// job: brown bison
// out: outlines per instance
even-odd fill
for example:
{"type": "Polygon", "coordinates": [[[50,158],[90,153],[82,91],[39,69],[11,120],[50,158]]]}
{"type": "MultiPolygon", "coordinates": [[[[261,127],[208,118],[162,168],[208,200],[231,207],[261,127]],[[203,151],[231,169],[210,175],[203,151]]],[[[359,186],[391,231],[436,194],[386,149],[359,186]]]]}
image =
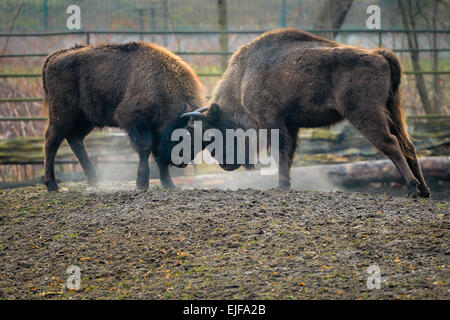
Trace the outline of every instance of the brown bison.
{"type": "Polygon", "coordinates": [[[174,186],[168,171],[169,163],[161,160],[160,151],[160,145],[175,128],[186,124],[179,116],[187,110],[200,107],[203,103],[203,89],[201,83],[191,67],[167,49],[153,44],[141,42],[134,42],[126,44],[110,44],[91,46],[79,46],[54,52],[47,57],[43,66],[42,78],[45,93],[44,112],[48,111],[48,126],[45,132],[45,172],[44,181],[49,191],[57,190],[54,171],[54,163],[56,151],[65,138],[81,164],[90,184],[94,184],[97,180],[94,167],[89,158],[82,140],[96,127],[120,127],[126,131],[132,144],[139,156],[139,164],[136,183],[138,189],[147,189],[149,185],[149,169],[148,160],[151,152],[154,156],[160,171],[160,179],[163,186],[169,188],[174,186]]]}
{"type": "MultiPolygon", "coordinates": [[[[222,130],[224,138],[226,128],[257,129],[279,129],[279,188],[290,188],[290,170],[297,145],[298,128],[329,126],[346,119],[360,131],[368,141],[391,159],[406,182],[409,194],[430,197],[430,192],[425,181],[416,155],[415,148],[407,132],[402,108],[400,104],[399,86],[401,78],[401,69],[399,61],[393,53],[385,49],[368,50],[338,43],[295,29],[283,29],[265,33],[247,45],[240,48],[231,58],[226,71],[213,93],[210,106],[205,113],[199,111],[187,113],[183,117],[202,119],[203,129],[214,128],[222,130]]],[[[227,170],[234,170],[240,166],[235,162],[220,165],[227,170]]]]}

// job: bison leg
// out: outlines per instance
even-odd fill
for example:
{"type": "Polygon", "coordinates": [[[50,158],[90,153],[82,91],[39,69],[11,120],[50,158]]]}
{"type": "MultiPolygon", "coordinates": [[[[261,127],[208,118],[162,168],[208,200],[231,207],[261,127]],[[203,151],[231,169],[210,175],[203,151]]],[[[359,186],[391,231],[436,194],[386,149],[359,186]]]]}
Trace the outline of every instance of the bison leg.
{"type": "Polygon", "coordinates": [[[139,161],[136,184],[137,188],[141,190],[147,190],[149,187],[149,181],[150,171],[148,162],[152,147],[153,141],[153,137],[149,123],[146,119],[142,118],[143,119],[136,120],[126,129],[130,138],[131,143],[134,148],[137,152],[139,156],[139,161]]]}
{"type": "Polygon", "coordinates": [[[47,187],[47,191],[58,191],[58,186],[55,178],[54,165],[55,157],[58,149],[60,145],[65,138],[66,132],[61,129],[51,125],[49,125],[45,132],[44,157],[44,165],[45,169],[44,178],[44,183],[47,187]]]}
{"type": "Polygon", "coordinates": [[[290,172],[297,144],[297,140],[298,128],[294,127],[288,129],[284,128],[280,129],[280,133],[279,140],[280,138],[279,151],[279,189],[287,189],[291,187],[290,172]]]}
{"type": "Polygon", "coordinates": [[[85,147],[83,140],[92,130],[94,126],[91,124],[79,123],[81,124],[76,125],[74,130],[71,132],[67,138],[67,141],[70,147],[75,154],[81,165],[86,176],[87,176],[89,185],[95,185],[97,182],[97,178],[96,171],[94,166],[90,160],[85,147]]]}
{"type": "Polygon", "coordinates": [[[419,183],[420,183],[418,187],[419,191],[419,196],[425,198],[430,198],[431,194],[430,190],[428,187],[423,175],[420,164],[417,158],[416,151],[414,144],[409,140],[408,143],[408,147],[410,151],[412,154],[413,158],[407,157],[406,158],[408,164],[415,177],[418,179],[419,183]]]}
{"type": "Polygon", "coordinates": [[[152,152],[158,166],[159,171],[160,175],[160,179],[162,186],[166,189],[172,189],[176,188],[176,187],[171,178],[169,172],[169,165],[162,160],[160,156],[159,149],[160,139],[157,139],[156,143],[154,143],[154,146],[152,152]]]}
{"type": "Polygon", "coordinates": [[[139,190],[147,190],[149,187],[149,181],[150,173],[149,164],[148,164],[150,152],[143,151],[139,151],[141,152],[138,152],[139,158],[139,163],[137,175],[136,185],[139,190]]]}
{"type": "Polygon", "coordinates": [[[157,164],[159,169],[160,175],[160,179],[162,186],[166,189],[172,189],[176,188],[176,187],[172,180],[170,176],[169,171],[168,165],[163,163],[159,161],[157,161],[157,164]]]}
{"type": "Polygon", "coordinates": [[[408,196],[412,195],[413,197],[417,196],[419,183],[410,168],[402,152],[396,136],[390,133],[386,116],[381,112],[374,113],[373,110],[366,110],[366,112],[346,114],[346,117],[368,140],[372,144],[383,153],[390,158],[402,176],[406,183],[408,191],[408,196]]]}

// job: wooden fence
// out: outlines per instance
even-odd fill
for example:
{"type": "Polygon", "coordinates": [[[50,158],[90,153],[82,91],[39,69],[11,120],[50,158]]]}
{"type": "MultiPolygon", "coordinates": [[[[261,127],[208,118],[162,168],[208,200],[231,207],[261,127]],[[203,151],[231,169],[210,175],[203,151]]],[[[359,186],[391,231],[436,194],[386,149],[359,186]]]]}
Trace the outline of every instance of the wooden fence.
{"type": "MultiPolygon", "coordinates": [[[[19,33],[0,33],[0,37],[8,38],[15,37],[49,37],[69,35],[75,35],[85,39],[86,44],[90,44],[92,35],[102,34],[119,35],[190,35],[253,34],[258,35],[266,30],[244,30],[183,31],[119,31],[83,30],[85,31],[65,32],[19,33]]],[[[42,137],[27,137],[8,140],[0,142],[0,164],[42,164],[42,137]]],[[[444,135],[439,137],[440,141],[438,141],[431,128],[439,124],[449,127],[450,116],[440,115],[427,115],[419,116],[408,116],[410,123],[422,120],[429,123],[430,132],[428,136],[424,133],[423,138],[427,141],[429,146],[435,145],[442,142],[444,147],[448,144],[450,133],[445,131],[444,135]]],[[[378,35],[378,45],[383,46],[383,34],[390,33],[407,33],[411,32],[422,33],[439,33],[450,34],[449,30],[403,30],[393,29],[375,30],[361,29],[343,30],[307,30],[313,33],[328,33],[332,32],[345,33],[365,33],[378,35]]],[[[42,97],[0,97],[0,103],[11,103],[38,102],[42,101],[42,97]]],[[[119,143],[122,149],[125,143],[122,136],[122,140],[106,135],[100,135],[90,139],[92,144],[101,140],[102,145],[110,143],[119,143]]],[[[48,53],[35,53],[19,54],[9,53],[0,55],[0,59],[13,58],[45,57],[48,53]]],[[[180,51],[175,53],[181,55],[231,55],[232,52],[215,51],[217,52],[205,51],[190,52],[180,51]]],[[[45,121],[46,117],[34,116],[32,117],[0,117],[0,121],[45,121]]],[[[0,74],[0,78],[18,78],[41,77],[36,73],[9,73],[0,74]]],[[[398,52],[409,52],[413,51],[426,52],[438,51],[443,52],[449,52],[450,48],[425,48],[421,49],[394,49],[398,52]]],[[[310,141],[317,146],[319,140],[326,144],[328,138],[317,139],[313,135],[308,137],[308,132],[325,132],[320,129],[315,131],[308,131],[304,139],[307,146],[310,141]]],[[[449,75],[450,70],[427,70],[418,73],[432,75],[436,74],[449,75]]],[[[65,159],[66,151],[60,151],[59,163],[77,163],[73,158],[65,159]]],[[[220,77],[222,73],[199,73],[199,77],[220,77]]],[[[408,70],[403,72],[404,75],[413,75],[419,72],[408,70]]],[[[315,153],[324,154],[324,152],[317,152],[317,148],[311,148],[315,153]]],[[[344,152],[335,147],[336,152],[344,152]]],[[[332,133],[333,138],[338,133],[332,133]]],[[[331,140],[335,145],[337,140],[331,140]]],[[[104,160],[108,162],[115,162],[112,160],[104,160]]],[[[307,147],[305,154],[309,153],[307,147]]],[[[123,162],[118,159],[117,163],[123,162]]],[[[94,158],[99,158],[94,154],[94,158]]],[[[341,132],[341,141],[343,137],[341,132]]]]}

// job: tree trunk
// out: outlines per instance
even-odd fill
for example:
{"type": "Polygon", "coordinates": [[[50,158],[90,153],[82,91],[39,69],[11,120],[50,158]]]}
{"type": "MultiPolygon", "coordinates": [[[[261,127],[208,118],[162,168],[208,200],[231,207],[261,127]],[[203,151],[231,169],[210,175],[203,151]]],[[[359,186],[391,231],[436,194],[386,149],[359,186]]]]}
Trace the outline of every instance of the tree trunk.
{"type": "MultiPolygon", "coordinates": [[[[217,0],[218,20],[219,30],[223,31],[227,31],[228,27],[227,14],[227,5],[226,0],[217,0]]],[[[228,34],[220,34],[219,38],[220,50],[223,52],[228,52],[229,49],[228,44],[228,34]]],[[[228,60],[228,55],[222,55],[221,58],[221,66],[223,72],[226,69],[228,60]]]]}
{"type": "MultiPolygon", "coordinates": [[[[168,0],[164,0],[163,2],[163,6],[164,24],[164,31],[168,31],[169,30],[168,25],[169,27],[169,15],[168,0]]],[[[167,34],[163,36],[163,44],[166,48],[168,45],[168,36],[167,34]]]]}
{"type": "MultiPolygon", "coordinates": [[[[419,73],[415,75],[416,87],[418,91],[419,95],[421,99],[423,108],[427,114],[434,113],[429,99],[425,82],[423,75],[419,73]]],[[[415,30],[415,26],[414,21],[412,15],[412,4],[410,0],[409,0],[407,4],[405,0],[399,0],[398,3],[401,15],[404,28],[410,30],[415,30]]],[[[417,34],[414,32],[410,32],[406,34],[409,49],[413,49],[415,50],[419,48],[417,34]]],[[[417,51],[411,51],[410,54],[412,62],[413,70],[416,72],[421,72],[422,70],[420,65],[419,52],[417,51]]]]}
{"type": "MultiPolygon", "coordinates": [[[[440,75],[436,74],[433,77],[433,101],[434,113],[439,114],[441,113],[442,97],[440,82],[440,75]]],[[[438,48],[437,39],[437,33],[432,33],[432,46],[436,51],[432,52],[432,63],[433,71],[438,71],[439,67],[439,53],[436,49],[438,48]]],[[[433,6],[432,25],[433,31],[437,29],[438,2],[439,0],[433,0],[433,6]]]]}
{"type": "MultiPolygon", "coordinates": [[[[321,10],[318,16],[314,25],[314,29],[340,29],[344,21],[346,16],[350,9],[353,2],[353,0],[342,0],[338,1],[334,0],[327,0],[321,10]]],[[[333,39],[337,36],[337,32],[332,33],[326,33],[322,34],[322,36],[333,39]]]]}

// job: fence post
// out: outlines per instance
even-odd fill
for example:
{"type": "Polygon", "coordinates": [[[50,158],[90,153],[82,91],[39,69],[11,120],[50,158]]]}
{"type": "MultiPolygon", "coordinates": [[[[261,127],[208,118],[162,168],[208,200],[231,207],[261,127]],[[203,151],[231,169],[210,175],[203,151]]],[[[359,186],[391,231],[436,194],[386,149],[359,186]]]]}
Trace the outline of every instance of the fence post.
{"type": "MultiPolygon", "coordinates": [[[[138,12],[139,17],[139,21],[140,31],[143,31],[144,29],[144,14],[143,10],[145,9],[139,8],[141,9],[136,9],[137,13],[138,12]]],[[[139,37],[142,42],[144,38],[142,32],[139,36],[139,37]]]]}
{"type": "MultiPolygon", "coordinates": [[[[169,30],[169,7],[168,0],[164,0],[163,2],[164,20],[164,31],[168,32],[167,31],[169,30]]],[[[167,47],[168,41],[168,35],[166,34],[163,37],[163,45],[167,47]]]]}
{"type": "MultiPolygon", "coordinates": [[[[228,29],[227,12],[227,5],[226,0],[217,0],[218,18],[219,29],[222,31],[226,31],[228,29]]],[[[222,52],[228,52],[229,49],[228,44],[228,34],[224,33],[219,35],[219,39],[220,47],[222,52]]],[[[222,54],[221,59],[221,66],[222,70],[225,70],[227,66],[228,60],[228,56],[222,54]]]]}
{"type": "Polygon", "coordinates": [[[44,21],[44,27],[47,32],[48,28],[48,0],[44,0],[43,5],[44,21]]]}
{"type": "Polygon", "coordinates": [[[281,0],[281,26],[282,28],[286,28],[287,25],[286,21],[287,5],[286,0],[281,0]]]}
{"type": "MultiPolygon", "coordinates": [[[[151,7],[150,8],[150,25],[151,31],[156,31],[156,14],[155,10],[156,10],[154,6],[153,6],[151,7]]],[[[155,42],[156,38],[156,36],[152,35],[151,38],[151,42],[155,42]]]]}

